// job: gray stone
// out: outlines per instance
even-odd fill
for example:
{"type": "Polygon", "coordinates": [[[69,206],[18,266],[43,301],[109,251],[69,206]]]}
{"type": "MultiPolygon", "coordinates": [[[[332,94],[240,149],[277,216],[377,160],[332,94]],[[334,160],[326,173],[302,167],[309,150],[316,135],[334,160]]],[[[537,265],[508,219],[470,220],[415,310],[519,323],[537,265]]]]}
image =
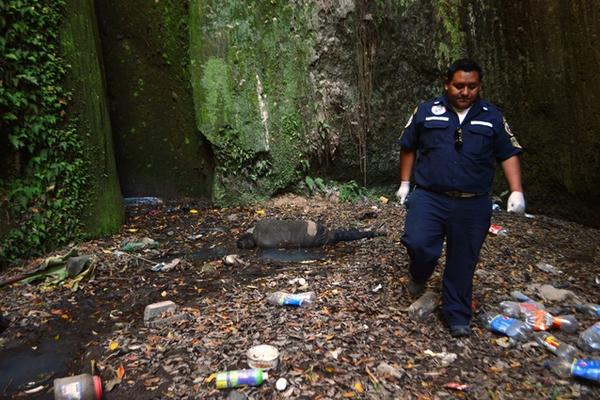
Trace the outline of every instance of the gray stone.
{"type": "Polygon", "coordinates": [[[171,301],[164,301],[162,302],[154,303],[146,306],[144,312],[144,322],[147,323],[155,318],[160,317],[162,313],[168,312],[173,313],[177,310],[177,305],[171,301]]]}

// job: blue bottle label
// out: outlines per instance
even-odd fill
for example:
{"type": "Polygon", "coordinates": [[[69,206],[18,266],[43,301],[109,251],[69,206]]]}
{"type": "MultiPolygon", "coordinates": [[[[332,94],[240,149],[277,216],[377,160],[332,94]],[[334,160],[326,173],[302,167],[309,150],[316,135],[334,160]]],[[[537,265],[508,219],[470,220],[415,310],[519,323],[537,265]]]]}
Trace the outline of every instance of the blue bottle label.
{"type": "Polygon", "coordinates": [[[577,377],[595,381],[600,383],[600,360],[594,360],[580,359],[582,360],[577,360],[572,364],[571,372],[574,377],[577,377]]]}
{"type": "Polygon", "coordinates": [[[598,305],[597,307],[596,305],[595,312],[596,310],[596,315],[600,316],[600,305],[598,305]]]}
{"type": "Polygon", "coordinates": [[[516,323],[518,323],[518,321],[512,318],[501,315],[497,315],[490,323],[490,327],[493,332],[501,333],[507,335],[507,333],[512,326],[516,323]]]}
{"type": "Polygon", "coordinates": [[[596,323],[590,328],[592,333],[599,335],[600,335],[600,323],[596,323]]]}
{"type": "Polygon", "coordinates": [[[287,295],[283,297],[282,305],[292,306],[294,307],[298,307],[302,305],[303,300],[301,297],[292,295],[287,295]]]}

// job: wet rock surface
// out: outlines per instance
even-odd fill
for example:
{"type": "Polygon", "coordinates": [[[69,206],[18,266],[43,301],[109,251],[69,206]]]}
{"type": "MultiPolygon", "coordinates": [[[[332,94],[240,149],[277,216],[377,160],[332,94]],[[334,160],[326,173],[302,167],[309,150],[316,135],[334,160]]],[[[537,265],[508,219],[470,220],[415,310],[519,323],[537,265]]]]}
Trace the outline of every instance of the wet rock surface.
{"type": "MultiPolygon", "coordinates": [[[[284,398],[397,398],[416,399],[469,398],[477,399],[566,398],[600,398],[600,387],[590,383],[558,378],[543,368],[543,361],[555,357],[533,341],[509,347],[476,321],[471,338],[453,340],[436,312],[419,322],[411,320],[405,309],[415,300],[406,291],[408,258],[400,240],[406,210],[393,203],[338,204],[324,199],[288,197],[246,208],[214,209],[202,204],[176,203],[128,208],[128,222],[117,236],[80,244],[78,253],[94,255],[95,277],[80,282],[76,292],[66,288],[15,284],[0,288],[0,308],[10,324],[0,336],[0,398],[51,398],[52,378],[91,371],[92,364],[105,383],[105,399],[284,398]],[[373,229],[387,232],[387,236],[364,241],[341,243],[310,252],[292,252],[290,257],[264,257],[261,251],[237,251],[235,239],[263,217],[319,219],[331,228],[373,229]],[[270,344],[280,350],[279,366],[261,386],[216,390],[213,372],[247,368],[246,351],[257,344],[270,344]],[[289,292],[315,291],[317,300],[308,307],[292,308],[267,304],[266,295],[279,290],[289,292]],[[146,328],[143,311],[147,305],[169,300],[177,304],[178,317],[146,328]],[[120,250],[125,240],[145,237],[157,240],[159,247],[126,254],[120,250]],[[152,271],[152,266],[178,258],[182,260],[168,272],[152,271]],[[236,254],[247,264],[222,262],[225,254],[236,254]],[[47,368],[33,368],[30,353],[39,355],[47,368]],[[281,377],[288,381],[285,390],[278,392],[274,383],[281,377]]],[[[510,299],[511,290],[520,290],[540,302],[531,284],[548,285],[572,291],[581,301],[600,303],[595,277],[600,273],[599,230],[541,216],[530,218],[497,212],[492,220],[509,231],[505,236],[487,236],[474,282],[474,304],[477,314],[498,309],[500,301],[510,299]],[[535,265],[546,262],[564,273],[543,272],[535,265]]],[[[547,307],[560,307],[563,313],[575,313],[583,331],[597,319],[576,312],[570,297],[561,302],[543,301],[547,307]]],[[[35,267],[43,260],[38,258],[15,270],[3,272],[3,277],[35,267]]],[[[438,268],[427,289],[439,292],[442,267],[438,268]]],[[[578,336],[557,331],[555,336],[574,345],[578,336]]]]}

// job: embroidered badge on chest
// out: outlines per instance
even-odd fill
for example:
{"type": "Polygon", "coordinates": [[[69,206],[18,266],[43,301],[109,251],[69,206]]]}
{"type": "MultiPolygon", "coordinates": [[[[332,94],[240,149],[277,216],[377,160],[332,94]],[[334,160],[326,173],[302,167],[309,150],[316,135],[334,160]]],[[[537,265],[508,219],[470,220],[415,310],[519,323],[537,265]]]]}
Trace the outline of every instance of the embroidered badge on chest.
{"type": "Polygon", "coordinates": [[[446,109],[444,105],[434,105],[433,107],[432,105],[431,112],[435,115],[441,115],[445,113],[446,111],[446,109]]]}

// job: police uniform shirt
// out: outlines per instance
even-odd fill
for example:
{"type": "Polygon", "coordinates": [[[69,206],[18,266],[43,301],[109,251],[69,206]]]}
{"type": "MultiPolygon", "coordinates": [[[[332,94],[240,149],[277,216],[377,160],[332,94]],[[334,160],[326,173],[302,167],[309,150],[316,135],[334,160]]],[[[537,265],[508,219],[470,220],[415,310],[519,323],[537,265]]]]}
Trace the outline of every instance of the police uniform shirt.
{"type": "Polygon", "coordinates": [[[512,133],[500,110],[490,103],[478,98],[468,112],[462,123],[444,95],[419,105],[409,120],[399,140],[402,149],[417,150],[417,160],[414,169],[414,181],[418,187],[437,192],[461,191],[471,193],[489,193],[494,178],[496,162],[501,162],[521,152],[521,147],[512,133]],[[458,149],[455,144],[457,128],[461,130],[462,146],[458,149]]]}

